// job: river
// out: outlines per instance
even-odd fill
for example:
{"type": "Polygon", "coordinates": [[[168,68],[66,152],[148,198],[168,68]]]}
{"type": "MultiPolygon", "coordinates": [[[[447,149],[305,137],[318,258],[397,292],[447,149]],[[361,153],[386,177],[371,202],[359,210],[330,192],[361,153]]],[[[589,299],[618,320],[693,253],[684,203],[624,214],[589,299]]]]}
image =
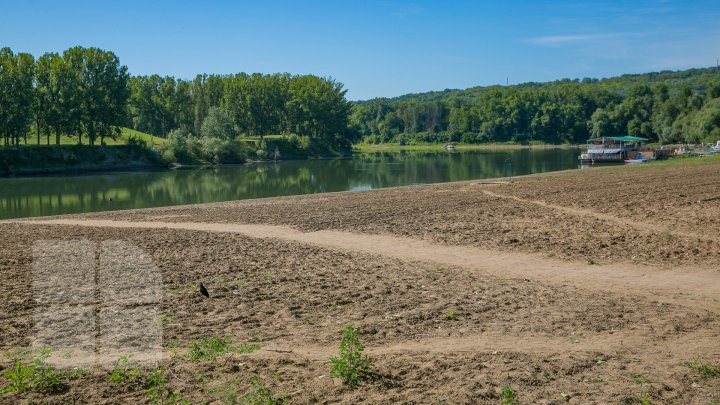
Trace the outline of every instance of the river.
{"type": "Polygon", "coordinates": [[[507,175],[505,163],[508,158],[513,176],[578,168],[578,150],[570,148],[547,149],[418,151],[359,153],[348,159],[291,161],[210,168],[156,171],[99,173],[95,174],[8,178],[0,179],[0,219],[176,205],[279,196],[368,189],[408,185],[500,177],[507,175]]]}

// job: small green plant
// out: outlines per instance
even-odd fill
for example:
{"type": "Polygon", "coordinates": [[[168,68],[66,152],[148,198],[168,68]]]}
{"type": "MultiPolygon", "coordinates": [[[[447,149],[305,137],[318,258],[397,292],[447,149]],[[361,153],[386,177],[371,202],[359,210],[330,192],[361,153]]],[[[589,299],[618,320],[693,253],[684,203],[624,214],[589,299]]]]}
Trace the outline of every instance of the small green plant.
{"type": "Polygon", "coordinates": [[[162,405],[181,404],[189,404],[189,401],[182,399],[182,395],[171,388],[165,379],[165,370],[163,367],[159,367],[153,370],[152,370],[145,383],[147,390],[145,394],[152,404],[162,405]]]}
{"type": "Polygon", "coordinates": [[[213,337],[209,338],[201,338],[196,340],[191,343],[189,354],[191,360],[205,360],[212,361],[229,351],[230,343],[230,339],[225,337],[213,337]]]}
{"type": "Polygon", "coordinates": [[[330,357],[331,367],[331,375],[336,378],[342,378],[344,384],[352,386],[356,386],[360,385],[361,381],[368,377],[372,369],[372,364],[370,359],[363,354],[364,347],[360,341],[360,329],[356,328],[352,325],[348,325],[342,332],[342,337],[339,348],[339,357],[330,357]]]}
{"type": "Polygon", "coordinates": [[[213,397],[225,404],[232,405],[238,404],[237,393],[237,384],[233,380],[228,382],[220,383],[208,387],[207,392],[213,397]]]}
{"type": "Polygon", "coordinates": [[[702,376],[706,378],[712,378],[720,376],[720,365],[710,365],[703,362],[698,358],[695,358],[688,366],[692,369],[696,371],[702,376]]]}
{"type": "Polygon", "coordinates": [[[432,270],[436,273],[442,273],[444,272],[444,268],[439,266],[437,267],[436,267],[432,270]]]}
{"type": "Polygon", "coordinates": [[[175,315],[171,314],[159,314],[155,319],[155,325],[158,327],[163,327],[167,325],[168,324],[176,322],[176,318],[175,315]]]}
{"type": "Polygon", "coordinates": [[[651,405],[651,401],[652,397],[647,393],[641,393],[637,394],[637,400],[643,405],[651,405]]]}
{"type": "Polygon", "coordinates": [[[50,348],[40,348],[30,364],[25,364],[22,359],[28,352],[18,352],[12,358],[12,368],[2,374],[10,382],[10,386],[0,389],[0,393],[21,392],[32,390],[43,392],[57,392],[63,389],[65,385],[62,379],[63,375],[53,366],[45,361],[52,351],[50,348]]]}
{"type": "Polygon", "coordinates": [[[109,381],[113,383],[122,383],[134,380],[141,376],[140,369],[131,365],[130,356],[128,355],[126,356],[121,356],[117,361],[112,371],[108,377],[109,381]]]}
{"type": "Polygon", "coordinates": [[[70,370],[66,370],[65,372],[65,376],[70,380],[76,380],[86,375],[86,371],[82,369],[80,369],[76,367],[70,370]]]}
{"type": "Polygon", "coordinates": [[[647,377],[643,375],[636,375],[632,378],[632,382],[635,384],[649,384],[653,382],[647,377]]]}
{"type": "Polygon", "coordinates": [[[209,338],[201,338],[197,339],[191,343],[190,349],[188,354],[190,359],[195,361],[200,360],[212,361],[225,354],[231,352],[243,354],[244,353],[249,353],[260,349],[261,345],[257,343],[251,343],[234,346],[232,344],[232,340],[228,337],[211,337],[209,338]]]}
{"type": "Polygon", "coordinates": [[[235,353],[243,354],[246,353],[250,353],[259,350],[262,346],[258,343],[246,343],[248,344],[243,344],[231,347],[231,351],[235,353]]]}
{"type": "Polygon", "coordinates": [[[571,344],[577,344],[579,343],[579,339],[575,338],[572,338],[570,341],[571,344]]]}
{"type": "Polygon", "coordinates": [[[509,386],[505,386],[502,390],[500,396],[501,404],[506,405],[512,405],[517,404],[517,391],[513,389],[513,388],[509,386]]]}
{"type": "Polygon", "coordinates": [[[448,320],[454,321],[458,320],[457,314],[455,313],[456,312],[451,310],[447,312],[447,316],[446,314],[448,320]]]}
{"type": "Polygon", "coordinates": [[[29,391],[32,387],[32,378],[35,372],[34,367],[30,365],[23,364],[21,359],[16,356],[13,360],[13,365],[11,369],[3,373],[3,377],[7,379],[10,383],[10,385],[0,390],[0,393],[20,392],[29,391]]]}
{"type": "Polygon", "coordinates": [[[255,376],[250,379],[251,388],[250,392],[243,396],[240,400],[240,404],[253,405],[273,405],[286,404],[287,400],[283,394],[277,395],[270,389],[265,387],[264,382],[259,377],[255,376]]]}
{"type": "Polygon", "coordinates": [[[34,374],[33,377],[33,385],[34,389],[44,392],[57,392],[63,389],[65,385],[62,380],[62,377],[55,367],[45,361],[52,351],[50,348],[42,348],[38,350],[38,354],[33,361],[34,374]]]}
{"type": "Polygon", "coordinates": [[[663,231],[663,239],[667,241],[671,240],[672,239],[672,235],[669,228],[667,227],[665,227],[663,231]]]}
{"type": "Polygon", "coordinates": [[[598,264],[595,260],[591,258],[587,258],[586,261],[588,265],[596,265],[598,264]]]}

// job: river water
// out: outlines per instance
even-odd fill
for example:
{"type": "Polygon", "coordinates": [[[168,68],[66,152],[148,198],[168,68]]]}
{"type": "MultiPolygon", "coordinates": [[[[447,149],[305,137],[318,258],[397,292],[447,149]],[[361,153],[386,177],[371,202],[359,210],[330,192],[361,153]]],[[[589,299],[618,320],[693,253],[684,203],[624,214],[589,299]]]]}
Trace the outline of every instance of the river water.
{"type": "Polygon", "coordinates": [[[408,185],[500,177],[507,175],[505,160],[510,158],[512,176],[577,168],[579,150],[568,148],[548,149],[421,151],[359,153],[347,159],[292,161],[207,168],[142,172],[116,172],[95,174],[8,178],[0,179],[0,219],[175,205],[339,191],[359,190],[408,185]]]}

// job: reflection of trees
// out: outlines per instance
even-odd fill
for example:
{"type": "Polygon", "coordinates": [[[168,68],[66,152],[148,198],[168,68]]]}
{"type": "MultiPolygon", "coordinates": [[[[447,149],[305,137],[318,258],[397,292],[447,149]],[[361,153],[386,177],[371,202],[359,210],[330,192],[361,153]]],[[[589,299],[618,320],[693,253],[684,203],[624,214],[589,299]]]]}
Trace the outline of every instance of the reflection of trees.
{"type": "Polygon", "coordinates": [[[522,149],[502,151],[485,151],[481,150],[446,152],[419,151],[379,152],[356,155],[351,159],[291,161],[274,164],[256,164],[203,169],[105,174],[86,176],[0,179],[0,218],[160,206],[347,190],[362,186],[376,188],[412,184],[465,180],[469,179],[499,177],[503,176],[503,161],[510,156],[514,175],[518,175],[572,168],[577,166],[577,150],[569,149],[539,150],[522,149]]]}

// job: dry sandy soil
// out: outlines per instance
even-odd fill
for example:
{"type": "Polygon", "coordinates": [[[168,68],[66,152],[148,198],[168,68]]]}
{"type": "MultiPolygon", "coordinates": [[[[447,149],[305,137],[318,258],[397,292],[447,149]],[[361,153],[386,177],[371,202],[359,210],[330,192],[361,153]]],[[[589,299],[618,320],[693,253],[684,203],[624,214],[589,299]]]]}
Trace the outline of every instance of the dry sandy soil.
{"type": "MultiPolygon", "coordinates": [[[[709,365],[720,365],[720,163],[688,161],[638,167],[615,167],[517,178],[510,184],[498,181],[479,181],[129,211],[77,215],[0,223],[0,293],[0,351],[34,345],[33,314],[39,304],[33,290],[33,245],[39,240],[83,241],[97,248],[119,240],[144,252],[157,267],[162,287],[155,314],[162,334],[167,383],[192,403],[231,403],[252,391],[250,379],[258,375],[275,394],[283,393],[291,403],[499,403],[503,387],[513,387],[519,403],[673,403],[711,404],[720,402],[720,377],[707,377],[688,366],[695,358],[709,365]],[[378,374],[358,388],[346,387],[330,377],[329,357],[336,354],[341,330],[350,323],[363,328],[362,340],[378,374]],[[236,343],[258,342],[262,348],[251,353],[226,355],[214,361],[192,361],[181,356],[195,338],[229,335],[236,343]],[[207,300],[195,288],[201,281],[211,293],[207,300]]],[[[58,394],[29,393],[0,395],[0,402],[67,403],[127,403],[148,401],[142,380],[117,384],[109,382],[106,370],[90,368],[58,394]]],[[[113,304],[96,296],[88,305],[99,314],[113,304]]],[[[10,361],[1,359],[2,373],[10,368],[10,361]]]]}

